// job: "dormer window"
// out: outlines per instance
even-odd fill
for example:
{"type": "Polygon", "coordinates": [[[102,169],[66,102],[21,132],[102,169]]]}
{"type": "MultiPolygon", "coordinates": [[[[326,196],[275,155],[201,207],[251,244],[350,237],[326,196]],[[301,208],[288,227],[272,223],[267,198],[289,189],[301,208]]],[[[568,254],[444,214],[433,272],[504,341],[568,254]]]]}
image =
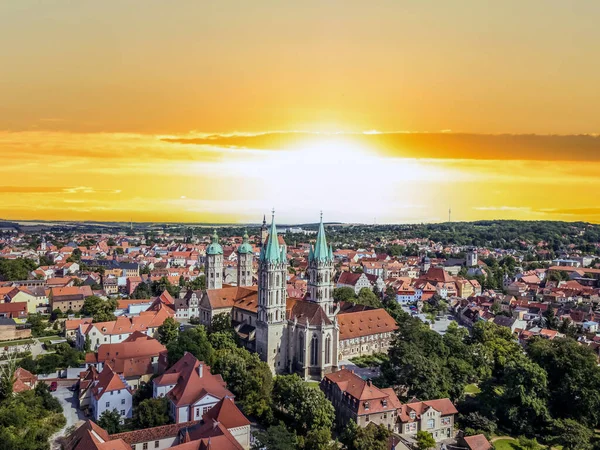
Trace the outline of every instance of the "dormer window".
{"type": "Polygon", "coordinates": [[[382,401],[382,405],[384,408],[387,407],[387,399],[383,399],[382,401]]]}
{"type": "Polygon", "coordinates": [[[411,411],[409,415],[409,416],[413,421],[416,417],[416,415],[414,411],[411,411]]]}
{"type": "Polygon", "coordinates": [[[370,405],[369,406],[369,402],[364,402],[365,411],[366,410],[368,410],[370,405]]]}

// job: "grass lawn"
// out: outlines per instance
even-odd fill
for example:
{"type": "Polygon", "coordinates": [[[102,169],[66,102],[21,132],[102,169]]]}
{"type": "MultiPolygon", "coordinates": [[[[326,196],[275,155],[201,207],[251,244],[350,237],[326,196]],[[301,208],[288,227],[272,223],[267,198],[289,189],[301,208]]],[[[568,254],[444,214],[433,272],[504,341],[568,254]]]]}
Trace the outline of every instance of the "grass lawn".
{"type": "Polygon", "coordinates": [[[509,439],[499,439],[493,442],[495,450],[523,450],[523,449],[518,443],[518,441],[509,439]]]}
{"type": "Polygon", "coordinates": [[[306,384],[310,387],[317,389],[319,389],[319,387],[320,383],[316,381],[306,381],[306,384]]]}
{"type": "Polygon", "coordinates": [[[46,337],[41,337],[37,339],[41,342],[44,342],[54,340],[66,339],[65,338],[58,336],[44,336],[46,337]]]}
{"type": "Polygon", "coordinates": [[[466,385],[464,390],[465,394],[470,395],[475,395],[480,393],[481,391],[479,387],[475,384],[470,384],[466,385]]]}
{"type": "Polygon", "coordinates": [[[33,339],[23,339],[25,340],[20,340],[10,341],[0,342],[0,348],[13,346],[20,345],[30,344],[33,343],[33,339]]]}

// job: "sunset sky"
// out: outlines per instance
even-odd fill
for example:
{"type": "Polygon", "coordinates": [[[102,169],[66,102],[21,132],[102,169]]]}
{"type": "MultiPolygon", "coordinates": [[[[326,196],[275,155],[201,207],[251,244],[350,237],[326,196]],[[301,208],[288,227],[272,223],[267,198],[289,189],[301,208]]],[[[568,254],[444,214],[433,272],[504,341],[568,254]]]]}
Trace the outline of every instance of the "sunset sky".
{"type": "Polygon", "coordinates": [[[281,222],[317,221],[321,209],[327,221],[379,223],[445,221],[451,206],[453,220],[505,218],[600,221],[600,62],[600,1],[541,0],[484,2],[479,0],[300,1],[85,1],[0,1],[0,219],[16,219],[223,222],[257,222],[274,206],[281,222]]]}

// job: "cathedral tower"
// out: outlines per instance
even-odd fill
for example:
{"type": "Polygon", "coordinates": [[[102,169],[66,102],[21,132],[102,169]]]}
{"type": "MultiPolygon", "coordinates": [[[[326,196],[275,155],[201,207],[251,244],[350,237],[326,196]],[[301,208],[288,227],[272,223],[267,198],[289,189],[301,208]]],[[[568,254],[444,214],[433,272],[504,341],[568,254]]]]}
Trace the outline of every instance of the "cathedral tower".
{"type": "Polygon", "coordinates": [[[274,220],[274,211],[269,234],[267,239],[261,250],[259,262],[258,281],[258,312],[256,332],[256,349],[262,360],[267,362],[269,366],[274,373],[284,372],[287,367],[287,357],[286,353],[287,345],[286,293],[287,259],[285,245],[280,245],[274,220]]]}
{"type": "Polygon", "coordinates": [[[333,283],[335,271],[332,247],[327,245],[327,242],[321,212],[321,218],[319,228],[315,245],[310,247],[308,266],[308,300],[319,304],[330,319],[337,313],[333,298],[334,281],[333,283]]]}
{"type": "Polygon", "coordinates": [[[249,242],[249,238],[247,232],[245,232],[243,238],[243,242],[237,249],[238,256],[237,271],[237,286],[252,286],[253,276],[253,249],[249,242]]]}
{"type": "Polygon", "coordinates": [[[218,241],[218,236],[215,230],[211,238],[211,242],[206,251],[206,261],[205,265],[206,283],[207,289],[222,289],[223,263],[223,250],[218,241]]]}

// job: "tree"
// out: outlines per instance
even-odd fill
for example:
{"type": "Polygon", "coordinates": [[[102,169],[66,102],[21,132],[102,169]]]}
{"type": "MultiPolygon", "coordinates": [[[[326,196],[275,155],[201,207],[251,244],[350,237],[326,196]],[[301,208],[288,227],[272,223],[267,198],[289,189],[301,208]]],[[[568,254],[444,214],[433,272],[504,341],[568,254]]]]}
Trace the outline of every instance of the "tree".
{"type": "Polygon", "coordinates": [[[31,332],[34,337],[42,336],[44,333],[46,327],[46,323],[40,314],[37,313],[29,314],[27,319],[27,323],[31,325],[31,332]]]}
{"type": "Polygon", "coordinates": [[[546,328],[553,330],[557,330],[559,326],[559,321],[558,317],[556,317],[554,309],[550,305],[545,312],[544,311],[543,316],[546,328]]]}
{"type": "Polygon", "coordinates": [[[29,277],[29,273],[37,268],[36,262],[30,259],[24,258],[10,259],[0,258],[0,280],[10,281],[21,280],[25,280],[29,277]]]}
{"type": "Polygon", "coordinates": [[[204,274],[202,274],[187,283],[187,288],[193,290],[205,290],[206,288],[206,278],[204,274]]]}
{"type": "Polygon", "coordinates": [[[214,350],[208,339],[208,335],[204,326],[200,325],[195,327],[187,329],[179,333],[178,338],[167,345],[169,365],[172,365],[182,357],[186,351],[192,353],[195,357],[211,366],[214,358],[214,350]]]}
{"type": "Polygon", "coordinates": [[[344,301],[346,302],[350,301],[351,302],[355,302],[356,296],[354,289],[350,287],[341,287],[339,288],[334,288],[333,293],[333,297],[336,302],[344,301]]]}
{"type": "Polygon", "coordinates": [[[151,398],[141,401],[134,410],[133,423],[136,429],[142,429],[160,426],[169,423],[169,416],[168,411],[169,405],[166,397],[160,398],[151,398]]]}
{"type": "Polygon", "coordinates": [[[431,433],[422,430],[417,432],[416,438],[417,444],[417,448],[420,450],[426,450],[431,449],[436,447],[436,443],[431,433]]]}
{"type": "Polygon", "coordinates": [[[298,375],[295,374],[291,375],[284,375],[276,377],[273,392],[273,400],[274,404],[279,410],[290,418],[295,428],[299,433],[304,434],[308,431],[318,428],[331,428],[335,415],[335,411],[331,403],[326,398],[321,390],[313,388],[307,385],[298,375]]]}
{"type": "Polygon", "coordinates": [[[179,331],[179,324],[173,317],[167,317],[164,321],[157,329],[157,334],[156,339],[162,344],[166,346],[170,343],[177,339],[179,331]]]}
{"type": "Polygon", "coordinates": [[[359,427],[354,420],[350,420],[340,438],[348,450],[385,450],[389,449],[388,442],[391,432],[383,425],[376,426],[372,423],[365,427],[359,427]]]}
{"type": "Polygon", "coordinates": [[[118,305],[118,301],[115,299],[104,300],[97,296],[94,295],[86,297],[84,304],[81,310],[82,313],[87,316],[91,316],[94,322],[104,322],[116,320],[114,313],[118,305]]]}
{"type": "Polygon", "coordinates": [[[338,450],[339,446],[332,442],[331,430],[327,428],[318,428],[313,430],[309,430],[305,437],[301,438],[299,443],[299,447],[308,450],[338,450]]]}
{"type": "Polygon", "coordinates": [[[255,442],[252,448],[254,450],[296,450],[298,442],[296,434],[288,430],[282,422],[280,424],[268,427],[265,431],[259,431],[254,434],[255,442]]]}
{"type": "Polygon", "coordinates": [[[231,314],[227,313],[223,313],[217,314],[212,318],[210,329],[211,332],[232,332],[233,330],[231,318],[231,314]]]}
{"type": "Polygon", "coordinates": [[[107,431],[108,434],[118,434],[121,430],[121,418],[120,414],[116,409],[110,410],[112,411],[107,410],[102,413],[99,418],[98,423],[99,426],[107,431]]]}
{"type": "Polygon", "coordinates": [[[142,282],[137,285],[134,291],[131,296],[132,299],[148,299],[152,297],[152,292],[150,287],[148,283],[142,282]]]}
{"type": "Polygon", "coordinates": [[[383,306],[379,297],[370,289],[365,287],[360,290],[357,298],[356,303],[359,304],[379,308],[383,306]]]}
{"type": "Polygon", "coordinates": [[[591,442],[594,435],[594,431],[577,421],[569,419],[554,420],[550,429],[551,442],[555,445],[561,445],[564,450],[591,450],[593,447],[591,442]]]}

